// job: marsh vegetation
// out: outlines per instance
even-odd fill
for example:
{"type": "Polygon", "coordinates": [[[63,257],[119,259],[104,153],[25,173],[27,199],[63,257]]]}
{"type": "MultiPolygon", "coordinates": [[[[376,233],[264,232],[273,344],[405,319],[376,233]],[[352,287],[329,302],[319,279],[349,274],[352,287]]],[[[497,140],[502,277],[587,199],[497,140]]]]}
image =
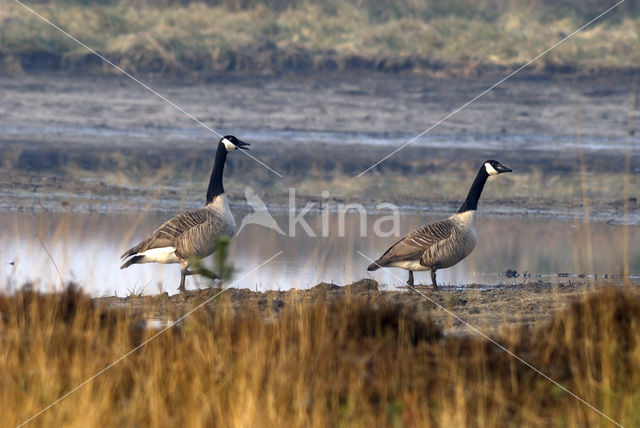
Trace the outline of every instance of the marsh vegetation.
{"type": "MultiPolygon", "coordinates": [[[[35,10],[129,71],[155,75],[173,76],[180,75],[199,79],[230,71],[253,73],[370,71],[427,73],[438,76],[472,76],[491,71],[504,71],[521,65],[605,10],[616,2],[578,1],[484,0],[428,1],[401,0],[335,1],[324,2],[303,0],[213,1],[126,1],[110,0],[97,3],[81,0],[40,1],[32,5],[35,10]]],[[[0,15],[0,70],[13,75],[38,70],[94,71],[113,72],[107,65],[15,3],[9,2],[0,15]]],[[[571,43],[559,47],[533,66],[539,73],[578,73],[639,67],[640,56],[637,30],[640,10],[635,3],[626,2],[611,16],[575,36],[571,43]]]]}
{"type": "MultiPolygon", "coordinates": [[[[444,336],[428,312],[416,313],[403,305],[350,292],[331,298],[318,291],[312,301],[286,303],[275,317],[265,318],[261,306],[277,304],[252,300],[238,306],[223,294],[147,343],[160,329],[144,320],[156,311],[177,319],[206,300],[207,294],[177,304],[162,296],[150,298],[145,306],[100,304],[71,288],[60,294],[43,295],[27,290],[0,298],[2,341],[0,360],[5,379],[0,385],[4,424],[16,426],[135,347],[144,346],[35,419],[36,424],[155,426],[186,424],[193,426],[280,426],[284,421],[293,426],[417,426],[512,426],[589,426],[607,424],[603,417],[484,339],[465,335],[444,336]]],[[[573,304],[553,314],[548,322],[529,327],[512,327],[495,334],[493,338],[626,427],[638,425],[640,295],[631,289],[605,288],[581,295],[573,304]]]]}

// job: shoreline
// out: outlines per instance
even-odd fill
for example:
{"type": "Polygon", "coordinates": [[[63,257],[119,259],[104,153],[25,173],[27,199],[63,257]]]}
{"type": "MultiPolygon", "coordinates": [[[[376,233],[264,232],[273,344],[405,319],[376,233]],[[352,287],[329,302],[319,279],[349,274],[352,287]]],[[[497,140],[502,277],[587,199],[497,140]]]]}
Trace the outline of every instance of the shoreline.
{"type": "MultiPolygon", "coordinates": [[[[202,205],[200,201],[171,200],[139,197],[135,199],[136,206],[132,206],[132,200],[128,198],[119,198],[112,195],[106,195],[102,198],[91,195],[75,195],[68,193],[43,193],[4,192],[0,206],[0,213],[20,212],[33,214],[48,213],[78,215],[131,215],[143,213],[159,213],[171,216],[187,209],[195,209],[202,205]]],[[[610,225],[638,227],[640,219],[636,210],[627,216],[627,222],[623,216],[623,201],[616,201],[606,204],[592,204],[587,215],[581,203],[568,205],[566,201],[558,200],[544,200],[532,202],[521,199],[513,199],[506,201],[482,201],[479,217],[523,217],[537,219],[546,219],[570,222],[583,221],[588,217],[590,223],[605,223],[610,225]]],[[[416,198],[411,201],[389,201],[352,198],[340,200],[337,204],[362,204],[369,214],[384,214],[390,212],[377,208],[381,204],[398,202],[399,214],[417,214],[447,216],[457,211],[459,203],[445,200],[423,200],[416,198]]],[[[309,195],[297,195],[297,212],[308,204],[314,204],[308,211],[311,216],[321,216],[323,200],[319,196],[309,195]]],[[[253,212],[240,194],[234,194],[229,202],[231,208],[237,216],[253,212]]],[[[276,216],[280,213],[287,213],[289,209],[284,197],[277,201],[265,201],[270,212],[276,216]]],[[[335,205],[329,212],[334,214],[339,212],[335,205]]]]}
{"type": "MultiPolygon", "coordinates": [[[[0,168],[0,181],[5,189],[0,195],[0,212],[11,212],[73,214],[138,214],[144,212],[173,214],[186,210],[200,207],[203,202],[203,184],[199,182],[191,183],[182,183],[185,187],[181,189],[178,185],[169,187],[116,185],[99,180],[68,177],[12,174],[0,168]],[[5,173],[8,177],[2,178],[5,173]]],[[[589,200],[587,206],[583,201],[549,197],[537,197],[517,196],[509,197],[492,195],[483,197],[480,203],[479,216],[527,217],[571,221],[588,219],[592,222],[636,226],[640,225],[640,204],[637,198],[629,197],[626,203],[626,213],[624,199],[589,200]]],[[[310,194],[297,191],[295,195],[295,207],[297,212],[310,203],[308,211],[311,215],[319,215],[325,210],[332,214],[340,213],[340,206],[354,203],[362,205],[369,214],[389,214],[388,208],[380,208],[381,204],[394,204],[401,214],[449,215],[458,209],[463,199],[438,196],[424,196],[395,195],[391,192],[377,196],[360,194],[342,195],[331,195],[327,198],[317,193],[310,194]]],[[[258,188],[259,193],[272,215],[286,215],[291,207],[290,193],[279,187],[274,189],[258,188]]],[[[243,187],[229,186],[227,193],[231,209],[238,215],[253,212],[245,199],[243,187]]]]}
{"type": "MultiPolygon", "coordinates": [[[[217,58],[220,62],[211,64],[211,69],[207,71],[194,71],[187,69],[147,67],[143,64],[126,71],[139,79],[168,84],[192,84],[230,82],[260,79],[309,78],[353,78],[365,73],[369,76],[398,78],[407,77],[427,78],[441,80],[460,78],[467,79],[498,79],[520,69],[525,63],[500,64],[476,62],[447,62],[414,55],[381,55],[371,56],[352,54],[339,56],[330,51],[315,52],[298,49],[292,50],[279,50],[266,67],[260,46],[225,53],[217,58]],[[240,61],[233,61],[232,56],[242,57],[240,61]],[[252,56],[251,48],[255,49],[252,56]]],[[[36,77],[45,74],[49,77],[74,78],[90,76],[100,78],[121,77],[129,79],[122,73],[108,65],[92,53],[76,53],[72,56],[38,49],[21,52],[0,52],[0,77],[36,77]]],[[[640,72],[640,66],[616,66],[544,62],[540,65],[531,65],[518,72],[519,79],[588,78],[622,78],[632,76],[640,72]]]]}
{"type": "MultiPolygon", "coordinates": [[[[474,284],[453,288],[443,287],[435,293],[429,285],[416,285],[415,290],[405,289],[390,289],[372,279],[365,279],[342,286],[331,283],[321,283],[308,289],[254,291],[239,287],[224,289],[219,298],[208,301],[221,290],[214,288],[209,289],[189,290],[183,294],[166,294],[120,297],[96,297],[92,299],[96,305],[108,308],[120,308],[144,314],[148,328],[171,322],[165,314],[184,312],[205,302],[210,309],[220,302],[238,316],[248,311],[256,311],[264,320],[273,320],[286,308],[317,303],[328,304],[357,298],[382,305],[399,305],[419,317],[432,317],[445,335],[469,334],[464,323],[436,306],[433,301],[470,324],[481,326],[488,334],[496,334],[506,327],[533,327],[539,323],[548,321],[555,313],[586,294],[605,288],[624,289],[624,281],[600,280],[585,281],[574,276],[563,282],[529,279],[523,278],[523,283],[493,286],[474,284]]],[[[633,282],[638,283],[638,278],[626,280],[633,282]]]]}

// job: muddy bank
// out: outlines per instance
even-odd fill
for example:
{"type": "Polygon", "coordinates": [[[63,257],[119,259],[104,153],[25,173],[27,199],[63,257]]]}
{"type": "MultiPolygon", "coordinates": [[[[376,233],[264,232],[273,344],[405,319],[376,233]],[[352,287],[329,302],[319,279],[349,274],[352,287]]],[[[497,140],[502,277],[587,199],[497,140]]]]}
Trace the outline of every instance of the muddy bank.
{"type": "MultiPolygon", "coordinates": [[[[146,52],[146,58],[131,58],[131,54],[115,53],[108,54],[110,61],[119,64],[129,64],[128,70],[143,79],[186,80],[192,82],[204,82],[232,76],[240,77],[259,74],[267,76],[316,75],[333,75],[339,77],[344,74],[375,73],[399,76],[410,75],[438,78],[483,78],[509,74],[522,67],[522,63],[505,65],[474,60],[466,62],[449,62],[411,54],[382,54],[370,55],[355,53],[337,52],[333,50],[314,50],[292,46],[280,47],[266,38],[237,48],[221,47],[210,55],[183,57],[179,64],[151,49],[146,52]]],[[[0,52],[0,74],[14,76],[42,73],[60,73],[70,77],[79,77],[88,74],[109,76],[119,72],[92,53],[80,51],[70,53],[34,48],[21,51],[0,52]]],[[[573,77],[622,76],[638,72],[638,68],[601,65],[592,66],[543,60],[540,64],[525,69],[521,75],[529,77],[546,77],[569,76],[573,77]]]]}
{"type": "Polygon", "coordinates": [[[219,289],[193,290],[170,296],[166,293],[156,296],[102,297],[93,299],[97,304],[126,309],[141,316],[151,329],[172,321],[166,314],[175,313],[184,313],[204,303],[208,308],[218,306],[223,310],[230,310],[239,315],[257,312],[266,319],[273,319],[285,308],[362,299],[385,306],[397,305],[418,318],[432,317],[446,334],[471,334],[472,332],[462,321],[466,322],[486,333],[496,334],[506,327],[532,326],[548,321],[556,311],[594,290],[610,287],[612,283],[601,280],[596,282],[578,281],[574,280],[556,282],[524,280],[521,284],[498,286],[488,286],[480,284],[472,284],[463,289],[450,289],[443,286],[437,293],[429,286],[416,286],[415,290],[389,291],[372,279],[366,279],[344,286],[322,282],[309,290],[299,290],[255,292],[247,289],[231,288],[220,293],[219,289]],[[219,297],[212,298],[219,293],[219,297]]]}
{"type": "MultiPolygon", "coordinates": [[[[588,78],[518,76],[500,86],[361,177],[357,175],[495,82],[489,79],[435,79],[412,76],[343,76],[339,79],[321,76],[281,78],[254,76],[220,79],[204,84],[151,82],[154,88],[222,134],[234,133],[253,143],[250,153],[283,175],[282,179],[243,154],[228,157],[225,187],[237,206],[244,204],[244,188],[251,185],[270,206],[286,207],[289,187],[295,187],[300,201],[318,201],[322,191],[329,190],[333,201],[358,202],[371,205],[384,201],[406,206],[425,206],[449,211],[459,205],[480,161],[497,158],[518,172],[486,190],[482,203],[498,212],[516,210],[520,213],[574,216],[584,214],[584,194],[600,221],[620,221],[625,210],[638,211],[637,198],[622,191],[626,162],[631,166],[630,185],[635,186],[640,176],[640,148],[635,132],[638,124],[629,121],[630,76],[614,79],[604,76],[588,78]]],[[[46,79],[27,75],[16,79],[0,78],[0,180],[3,190],[2,209],[70,211],[116,211],[145,209],[175,211],[185,200],[194,206],[201,203],[218,137],[203,130],[198,124],[131,81],[113,77],[72,78],[46,75],[46,79]]]]}
{"type": "MultiPolygon", "coordinates": [[[[317,211],[327,204],[335,208],[339,204],[360,203],[371,209],[383,202],[393,203],[406,212],[419,211],[452,212],[460,205],[479,162],[487,158],[499,158],[518,174],[496,182],[483,194],[482,211],[486,214],[527,215],[569,219],[584,216],[587,211],[592,220],[619,224],[625,220],[636,225],[640,206],[636,195],[610,191],[612,185],[620,186],[624,179],[616,169],[625,164],[625,154],[617,152],[596,152],[583,154],[583,164],[577,163],[569,151],[560,153],[530,151],[524,156],[494,150],[415,147],[402,151],[363,177],[357,175],[389,152],[389,146],[340,145],[321,143],[279,143],[263,142],[255,145],[253,154],[285,177],[281,178],[258,165],[249,156],[230,156],[225,169],[226,179],[225,187],[234,210],[251,211],[245,198],[245,187],[251,186],[272,210],[281,211],[290,208],[291,189],[295,189],[295,202],[300,207],[311,201],[317,211]],[[583,168],[590,172],[585,185],[590,199],[582,199],[581,178],[583,168]],[[329,198],[321,194],[329,190],[329,198]]],[[[196,143],[168,146],[130,145],[119,148],[75,142],[39,142],[34,145],[16,141],[0,143],[0,154],[5,166],[0,168],[0,209],[25,211],[88,212],[114,213],[147,210],[173,213],[185,206],[196,207],[202,203],[215,150],[196,143]]],[[[640,174],[633,171],[630,180],[632,187],[637,184],[640,174]]]]}
{"type": "MultiPolygon", "coordinates": [[[[267,77],[263,76],[222,77],[206,83],[190,83],[182,81],[146,81],[157,91],[220,133],[251,134],[262,131],[283,131],[271,136],[272,142],[285,140],[287,131],[345,133],[339,136],[344,143],[380,141],[399,146],[498,81],[501,76],[478,78],[437,79],[418,76],[396,76],[346,74],[338,77],[321,75],[309,76],[267,77]]],[[[14,78],[0,77],[0,135],[3,141],[71,142],[76,141],[101,143],[116,147],[146,143],[152,147],[185,140],[207,146],[215,138],[194,121],[126,77],[98,76],[68,77],[51,73],[14,78]]],[[[629,133],[636,134],[638,123],[628,124],[633,74],[587,77],[528,77],[516,75],[450,118],[426,135],[456,135],[462,141],[474,136],[504,136],[537,137],[530,141],[533,150],[542,143],[539,138],[576,139],[578,129],[582,138],[625,139],[629,133]]]]}
{"type": "MultiPolygon", "coordinates": [[[[38,213],[42,212],[65,213],[91,213],[112,214],[146,212],[157,212],[169,216],[186,209],[197,208],[203,204],[206,182],[202,180],[191,183],[183,183],[179,188],[153,185],[140,186],[120,185],[99,180],[50,175],[18,174],[14,171],[0,170],[0,185],[4,189],[0,195],[0,210],[38,213]]],[[[640,204],[636,197],[589,200],[588,204],[579,199],[568,200],[564,198],[522,196],[506,197],[483,197],[481,215],[526,216],[564,220],[584,219],[587,212],[590,221],[612,224],[624,224],[637,225],[639,221],[640,204]]],[[[463,194],[458,198],[443,196],[418,197],[391,191],[376,196],[357,194],[331,196],[327,199],[317,193],[308,193],[298,191],[295,195],[295,206],[297,210],[311,203],[310,213],[319,213],[327,203],[334,210],[340,205],[356,203],[361,204],[371,213],[383,212],[377,207],[381,203],[393,203],[404,213],[424,213],[446,216],[457,210],[463,199],[463,194]]],[[[287,212],[292,204],[287,188],[270,189],[254,185],[271,212],[287,212]]],[[[248,206],[243,187],[234,187],[227,192],[232,210],[239,216],[252,212],[252,207],[248,206]]]]}

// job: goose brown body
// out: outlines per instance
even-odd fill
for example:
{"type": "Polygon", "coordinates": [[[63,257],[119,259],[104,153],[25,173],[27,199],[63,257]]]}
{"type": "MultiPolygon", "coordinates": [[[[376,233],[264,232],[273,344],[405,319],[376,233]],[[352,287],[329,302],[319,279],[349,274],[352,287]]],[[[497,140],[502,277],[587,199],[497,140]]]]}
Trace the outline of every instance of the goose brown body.
{"type": "Polygon", "coordinates": [[[476,223],[476,214],[477,204],[485,183],[489,176],[512,171],[496,161],[490,160],[484,163],[477,175],[464,202],[458,212],[446,219],[428,223],[416,229],[392,246],[377,260],[368,266],[367,270],[374,271],[382,267],[393,267],[405,269],[409,271],[408,285],[413,286],[413,271],[422,271],[431,270],[432,285],[437,290],[435,271],[453,266],[468,256],[473,250],[477,244],[476,223]]]}
{"type": "MultiPolygon", "coordinates": [[[[215,252],[215,237],[231,237],[235,234],[236,228],[235,220],[231,214],[225,195],[220,195],[204,207],[182,213],[167,221],[151,234],[137,245],[126,251],[120,258],[126,258],[137,254],[141,255],[150,250],[165,248],[172,248],[177,262],[194,257],[204,258],[215,252]]],[[[130,259],[122,266],[125,268],[132,264],[130,259]]],[[[137,263],[145,263],[145,260],[138,260],[137,263]]],[[[149,258],[148,262],[157,261],[149,258]]]]}
{"type": "Polygon", "coordinates": [[[413,231],[406,237],[399,241],[390,248],[371,266],[386,267],[397,267],[417,271],[441,269],[451,267],[469,255],[473,250],[477,242],[477,237],[475,229],[475,211],[462,214],[455,214],[448,219],[431,222],[420,227],[413,231]]]}

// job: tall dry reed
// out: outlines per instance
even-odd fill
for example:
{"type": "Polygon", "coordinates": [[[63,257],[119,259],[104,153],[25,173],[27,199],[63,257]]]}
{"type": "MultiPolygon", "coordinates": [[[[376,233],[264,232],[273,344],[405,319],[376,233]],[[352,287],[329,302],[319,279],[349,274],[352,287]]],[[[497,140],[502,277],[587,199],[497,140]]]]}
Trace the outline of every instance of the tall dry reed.
{"type": "MultiPolygon", "coordinates": [[[[319,296],[313,303],[286,304],[276,317],[264,317],[260,301],[234,302],[228,296],[202,308],[33,420],[34,425],[52,426],[320,426],[608,426],[604,418],[483,339],[472,337],[443,337],[433,322],[383,300],[370,301],[351,294],[343,299],[330,301],[319,296]]],[[[0,397],[3,425],[16,426],[154,334],[142,321],[157,310],[176,318],[198,302],[175,305],[162,296],[148,300],[147,306],[102,306],[71,288],[60,294],[41,295],[28,290],[0,298],[0,373],[0,397]]],[[[497,340],[625,426],[637,426],[640,422],[640,295],[636,292],[608,288],[588,294],[547,323],[529,330],[518,328],[506,329],[497,340]]]]}

